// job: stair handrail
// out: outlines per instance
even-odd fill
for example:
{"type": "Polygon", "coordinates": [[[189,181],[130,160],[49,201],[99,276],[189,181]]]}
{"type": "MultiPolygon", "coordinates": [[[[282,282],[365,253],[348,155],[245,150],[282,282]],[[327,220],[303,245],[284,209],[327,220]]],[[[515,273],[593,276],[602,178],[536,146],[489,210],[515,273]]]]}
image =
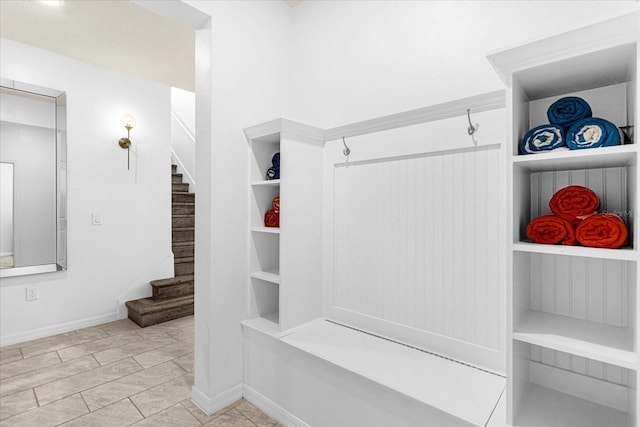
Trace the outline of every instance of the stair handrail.
{"type": "Polygon", "coordinates": [[[172,108],[171,113],[171,114],[176,120],[187,134],[190,138],[190,139],[195,145],[195,137],[189,129],[184,123],[181,118],[177,115],[173,109],[172,108]]]}
{"type": "MultiPolygon", "coordinates": [[[[189,171],[184,165],[179,156],[171,146],[171,156],[173,157],[181,171],[186,176],[187,180],[192,184],[194,194],[196,191],[197,185],[195,180],[189,171]]],[[[195,137],[184,123],[176,113],[171,109],[171,115],[174,120],[178,123],[191,142],[195,145],[195,137]]]]}

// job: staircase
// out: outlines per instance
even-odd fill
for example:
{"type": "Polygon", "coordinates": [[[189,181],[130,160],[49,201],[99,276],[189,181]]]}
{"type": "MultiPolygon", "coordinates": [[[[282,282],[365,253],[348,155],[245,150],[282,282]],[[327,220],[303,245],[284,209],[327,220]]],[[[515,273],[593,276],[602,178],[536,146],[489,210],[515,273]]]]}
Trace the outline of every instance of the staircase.
{"type": "Polygon", "coordinates": [[[152,297],[125,302],[128,309],[128,317],[138,325],[143,327],[194,314],[194,255],[195,211],[195,193],[189,193],[189,183],[182,183],[182,174],[177,173],[176,165],[172,165],[172,248],[174,256],[174,277],[151,281],[152,297]]]}

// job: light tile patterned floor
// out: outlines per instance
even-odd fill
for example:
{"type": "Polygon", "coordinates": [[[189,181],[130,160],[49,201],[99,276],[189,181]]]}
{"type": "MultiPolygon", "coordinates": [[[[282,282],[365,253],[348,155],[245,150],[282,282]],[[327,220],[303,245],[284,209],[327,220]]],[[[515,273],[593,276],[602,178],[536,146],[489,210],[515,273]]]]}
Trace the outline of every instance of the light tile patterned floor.
{"type": "Polygon", "coordinates": [[[193,315],[141,329],[128,319],[0,348],[0,427],[37,426],[100,427],[133,426],[174,427],[207,426],[271,427],[280,425],[246,400],[241,400],[215,414],[208,416],[189,400],[190,392],[193,382],[193,366],[194,328],[193,315]]]}

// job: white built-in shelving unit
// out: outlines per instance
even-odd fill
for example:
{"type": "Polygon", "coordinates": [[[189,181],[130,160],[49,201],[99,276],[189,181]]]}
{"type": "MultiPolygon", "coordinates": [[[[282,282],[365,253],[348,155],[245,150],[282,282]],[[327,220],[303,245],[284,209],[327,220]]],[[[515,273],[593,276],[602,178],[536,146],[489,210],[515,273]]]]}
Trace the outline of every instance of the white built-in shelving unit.
{"type": "Polygon", "coordinates": [[[324,141],[320,130],[285,119],[278,119],[245,129],[245,133],[249,146],[249,179],[250,187],[249,214],[250,248],[249,271],[249,318],[244,321],[245,325],[276,336],[286,330],[320,316],[321,274],[321,231],[318,227],[321,218],[322,186],[322,149],[324,141]],[[265,227],[264,220],[265,213],[272,208],[272,201],[277,196],[281,197],[280,228],[265,227]],[[266,180],[267,171],[272,165],[273,154],[281,153],[281,179],[266,180]],[[303,252],[305,257],[297,256],[303,252]]]}
{"type": "Polygon", "coordinates": [[[546,39],[490,54],[489,59],[507,84],[508,139],[510,143],[507,162],[508,207],[507,304],[507,420],[511,425],[604,426],[640,426],[638,392],[639,338],[638,315],[638,201],[639,191],[637,171],[638,155],[638,51],[639,14],[635,13],[546,39]],[[629,230],[629,243],[621,250],[535,244],[528,241],[524,229],[533,218],[549,213],[548,201],[555,192],[568,185],[583,185],[595,191],[600,200],[600,210],[617,213],[624,219],[629,230]],[[635,142],[630,145],[519,156],[518,144],[529,128],[546,123],[546,111],[551,103],[564,96],[580,96],[590,104],[594,116],[606,119],[618,126],[634,125],[636,130],[635,142]]]}

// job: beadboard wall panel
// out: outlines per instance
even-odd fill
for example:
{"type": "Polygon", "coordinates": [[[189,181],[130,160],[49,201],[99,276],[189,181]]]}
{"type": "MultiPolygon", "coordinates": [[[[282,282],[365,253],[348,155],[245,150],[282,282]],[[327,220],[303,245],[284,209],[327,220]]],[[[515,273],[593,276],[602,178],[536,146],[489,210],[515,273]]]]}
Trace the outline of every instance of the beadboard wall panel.
{"type": "Polygon", "coordinates": [[[334,177],[335,244],[333,302],[336,307],[386,321],[496,350],[500,349],[499,252],[500,223],[497,208],[500,204],[500,182],[499,145],[422,154],[418,155],[337,165],[334,177]]]}
{"type": "Polygon", "coordinates": [[[570,354],[535,345],[530,345],[530,360],[549,366],[591,377],[606,381],[615,384],[627,386],[629,384],[628,375],[628,369],[570,354]]]}

